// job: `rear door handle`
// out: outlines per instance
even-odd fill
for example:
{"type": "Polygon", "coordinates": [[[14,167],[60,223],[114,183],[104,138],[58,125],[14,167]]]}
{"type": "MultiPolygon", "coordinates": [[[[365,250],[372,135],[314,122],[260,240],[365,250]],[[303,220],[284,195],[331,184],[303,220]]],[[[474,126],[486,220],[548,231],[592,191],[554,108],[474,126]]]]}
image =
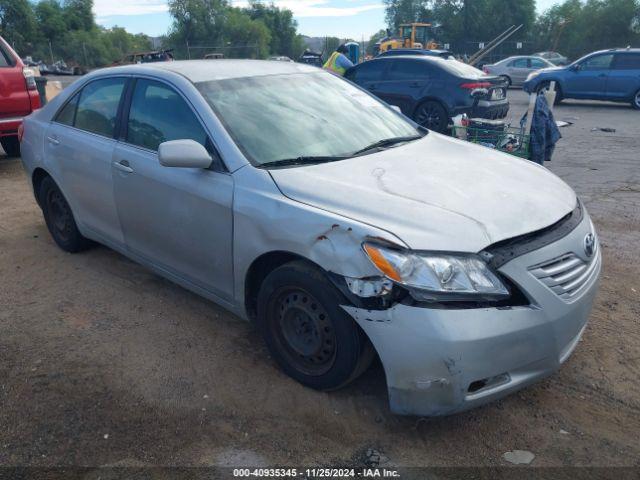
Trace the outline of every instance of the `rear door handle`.
{"type": "Polygon", "coordinates": [[[60,143],[60,142],[57,138],[49,136],[47,138],[48,142],[54,145],[59,145],[60,143]]]}
{"type": "Polygon", "coordinates": [[[134,170],[131,168],[129,162],[126,160],[122,160],[117,162],[113,162],[113,166],[117,169],[122,171],[126,173],[133,173],[134,170]]]}

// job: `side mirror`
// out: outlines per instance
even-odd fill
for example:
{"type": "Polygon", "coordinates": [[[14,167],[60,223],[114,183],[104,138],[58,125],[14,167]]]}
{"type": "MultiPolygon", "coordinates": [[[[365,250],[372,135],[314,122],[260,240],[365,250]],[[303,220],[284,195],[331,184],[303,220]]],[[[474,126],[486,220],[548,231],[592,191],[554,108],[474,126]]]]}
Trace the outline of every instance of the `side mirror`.
{"type": "Polygon", "coordinates": [[[161,165],[166,167],[189,168],[207,168],[211,166],[213,159],[207,151],[204,146],[193,140],[188,139],[163,142],[159,147],[158,152],[158,158],[161,165]]]}
{"type": "Polygon", "coordinates": [[[582,68],[580,64],[573,64],[569,67],[571,71],[577,72],[581,70],[582,68]]]}

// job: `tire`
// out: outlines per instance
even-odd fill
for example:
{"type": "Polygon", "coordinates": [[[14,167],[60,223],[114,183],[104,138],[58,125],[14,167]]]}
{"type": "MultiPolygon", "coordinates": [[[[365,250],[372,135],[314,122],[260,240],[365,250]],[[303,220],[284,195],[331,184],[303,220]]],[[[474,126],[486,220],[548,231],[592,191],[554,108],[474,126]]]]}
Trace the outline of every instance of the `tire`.
{"type": "Polygon", "coordinates": [[[318,390],[334,390],[346,385],[362,374],[370,365],[375,353],[373,347],[364,333],[350,316],[339,305],[346,303],[341,294],[319,269],[303,261],[294,261],[277,268],[268,275],[262,284],[258,297],[258,310],[257,323],[271,354],[284,372],[303,385],[318,390]]]}
{"type": "Polygon", "coordinates": [[[512,85],[512,81],[510,77],[506,75],[499,76],[507,82],[507,88],[510,88],[512,85]]]}
{"type": "Polygon", "coordinates": [[[632,99],[631,103],[632,107],[638,110],[640,110],[640,90],[638,90],[632,99]]]}
{"type": "Polygon", "coordinates": [[[449,118],[445,109],[438,101],[427,101],[422,103],[417,107],[413,118],[416,123],[426,128],[443,134],[447,129],[449,118]]]}
{"type": "Polygon", "coordinates": [[[0,139],[0,143],[6,154],[10,157],[20,157],[20,144],[17,136],[10,136],[8,137],[3,137],[0,139]]]}
{"type": "MultiPolygon", "coordinates": [[[[557,105],[561,103],[563,99],[562,95],[562,91],[561,88],[557,82],[556,83],[555,87],[556,97],[553,105],[557,105]]],[[[540,93],[544,90],[548,90],[551,82],[547,81],[540,83],[536,90],[536,93],[540,93]]]]}
{"type": "Polygon", "coordinates": [[[78,229],[73,214],[69,205],[59,188],[51,177],[47,177],[42,180],[38,195],[39,202],[41,206],[47,227],[56,244],[63,250],[70,253],[76,253],[85,250],[91,246],[92,242],[83,236],[78,229]]]}

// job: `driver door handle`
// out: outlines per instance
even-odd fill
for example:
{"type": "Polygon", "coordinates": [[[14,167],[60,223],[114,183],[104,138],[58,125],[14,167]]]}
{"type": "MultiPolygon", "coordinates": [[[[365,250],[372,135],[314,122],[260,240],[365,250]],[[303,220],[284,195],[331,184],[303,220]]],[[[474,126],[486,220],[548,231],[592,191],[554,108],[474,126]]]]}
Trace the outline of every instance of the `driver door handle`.
{"type": "Polygon", "coordinates": [[[57,138],[50,136],[47,137],[48,142],[54,145],[59,145],[60,143],[60,142],[57,138]]]}
{"type": "Polygon", "coordinates": [[[122,171],[126,173],[133,173],[134,170],[131,168],[129,162],[126,160],[121,160],[119,161],[113,162],[113,166],[117,169],[122,171]]]}

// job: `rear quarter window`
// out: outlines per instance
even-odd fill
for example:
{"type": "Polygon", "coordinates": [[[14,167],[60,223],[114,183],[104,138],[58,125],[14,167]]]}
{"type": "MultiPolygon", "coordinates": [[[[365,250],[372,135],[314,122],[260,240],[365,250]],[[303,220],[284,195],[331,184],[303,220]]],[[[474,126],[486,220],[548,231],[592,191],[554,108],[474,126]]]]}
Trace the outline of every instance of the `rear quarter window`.
{"type": "Polygon", "coordinates": [[[73,127],[110,138],[114,137],[117,115],[119,106],[126,82],[126,78],[118,77],[95,80],[85,86],[70,102],[57,114],[56,121],[69,125],[73,116],[73,127]]]}
{"type": "Polygon", "coordinates": [[[4,47],[0,44],[0,68],[5,67],[9,67],[13,66],[13,62],[11,57],[9,56],[4,47]]]}
{"type": "Polygon", "coordinates": [[[640,70],[640,53],[624,53],[616,55],[616,57],[614,69],[619,70],[640,70]]]}

